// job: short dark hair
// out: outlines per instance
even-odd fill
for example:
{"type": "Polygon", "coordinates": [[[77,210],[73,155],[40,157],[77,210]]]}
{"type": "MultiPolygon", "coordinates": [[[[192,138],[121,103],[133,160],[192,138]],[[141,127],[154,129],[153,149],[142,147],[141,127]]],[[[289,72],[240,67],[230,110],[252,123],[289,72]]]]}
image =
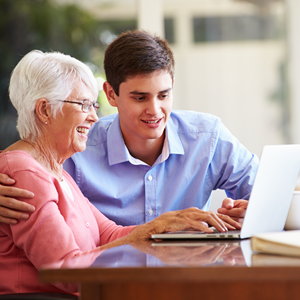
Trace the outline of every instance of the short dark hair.
{"type": "Polygon", "coordinates": [[[133,31],[127,31],[123,33],[109,45],[105,53],[104,62],[104,67],[106,75],[106,79],[112,87],[117,95],[119,95],[119,87],[121,83],[126,81],[126,79],[141,74],[148,74],[158,70],[166,70],[170,75],[173,81],[174,77],[174,63],[175,65],[173,54],[166,40],[162,39],[158,36],[154,36],[145,31],[135,30],[133,31]]]}

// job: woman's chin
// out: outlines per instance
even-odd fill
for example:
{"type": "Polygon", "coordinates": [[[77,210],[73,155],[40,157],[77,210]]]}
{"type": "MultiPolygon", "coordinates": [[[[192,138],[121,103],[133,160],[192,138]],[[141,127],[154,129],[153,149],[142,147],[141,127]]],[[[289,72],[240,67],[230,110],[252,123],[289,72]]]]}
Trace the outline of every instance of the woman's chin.
{"type": "Polygon", "coordinates": [[[83,144],[83,143],[79,145],[75,145],[77,146],[73,148],[73,152],[74,152],[72,155],[78,152],[83,152],[86,148],[86,143],[83,144]]]}

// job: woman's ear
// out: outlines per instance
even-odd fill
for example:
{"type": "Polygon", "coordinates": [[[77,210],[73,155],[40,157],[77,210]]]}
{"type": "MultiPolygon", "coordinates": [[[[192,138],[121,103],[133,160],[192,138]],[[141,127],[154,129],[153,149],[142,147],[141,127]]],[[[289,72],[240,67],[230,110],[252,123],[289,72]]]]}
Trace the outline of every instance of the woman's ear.
{"type": "Polygon", "coordinates": [[[47,124],[49,121],[50,111],[50,106],[48,100],[45,98],[39,98],[35,106],[35,108],[36,114],[38,118],[42,123],[47,124]]]}
{"type": "Polygon", "coordinates": [[[110,103],[111,106],[116,107],[117,107],[117,96],[114,90],[110,84],[106,81],[105,81],[103,85],[103,89],[105,93],[109,103],[110,103]]]}

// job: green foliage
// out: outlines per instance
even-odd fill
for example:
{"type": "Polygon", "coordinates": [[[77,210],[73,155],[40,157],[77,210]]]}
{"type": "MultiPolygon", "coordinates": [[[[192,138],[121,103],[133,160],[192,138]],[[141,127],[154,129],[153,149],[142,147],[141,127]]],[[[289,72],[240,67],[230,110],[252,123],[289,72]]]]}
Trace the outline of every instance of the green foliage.
{"type": "Polygon", "coordinates": [[[54,5],[50,0],[0,0],[0,54],[1,58],[0,65],[0,84],[1,110],[0,114],[7,112],[8,104],[7,89],[10,75],[12,70],[22,56],[34,49],[38,49],[44,51],[59,51],[75,57],[80,60],[96,63],[93,59],[92,54],[92,50],[96,47],[101,50],[103,46],[99,40],[98,23],[91,15],[84,11],[73,5],[61,6],[54,5]]]}
{"type": "MultiPolygon", "coordinates": [[[[15,128],[16,124],[16,112],[9,101],[8,92],[8,88],[10,76],[13,69],[19,61],[25,54],[34,49],[38,49],[44,51],[58,51],[75,57],[80,60],[92,64],[99,75],[100,70],[95,67],[102,65],[104,47],[99,38],[99,25],[98,21],[86,12],[74,5],[59,6],[48,0],[0,0],[0,109],[0,124],[2,128],[1,133],[7,125],[15,128]]],[[[15,130],[15,138],[11,142],[19,138],[15,130]]],[[[2,148],[8,145],[3,145],[0,140],[0,147],[2,148]]],[[[11,138],[11,130],[7,130],[11,138]]],[[[2,139],[3,141],[3,134],[1,134],[2,139]]]]}

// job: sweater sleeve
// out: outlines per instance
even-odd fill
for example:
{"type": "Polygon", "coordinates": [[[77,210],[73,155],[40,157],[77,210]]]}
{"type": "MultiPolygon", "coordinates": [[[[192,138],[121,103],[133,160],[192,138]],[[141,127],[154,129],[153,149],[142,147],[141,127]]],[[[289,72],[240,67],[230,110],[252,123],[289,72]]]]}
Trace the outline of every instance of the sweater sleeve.
{"type": "MultiPolygon", "coordinates": [[[[118,225],[113,221],[109,219],[103,214],[86,198],[84,198],[96,221],[98,226],[99,233],[100,239],[100,244],[97,246],[100,246],[108,243],[125,236],[128,235],[135,226],[124,226],[118,225]]],[[[75,192],[80,193],[84,197],[81,192],[79,188],[75,182],[67,172],[65,172],[64,175],[67,180],[69,184],[75,192]]]]}
{"type": "Polygon", "coordinates": [[[135,226],[124,226],[118,225],[114,222],[110,220],[99,211],[94,205],[89,202],[91,209],[93,212],[96,218],[98,224],[100,236],[100,244],[103,245],[113,241],[122,237],[128,235],[135,226]]]}

